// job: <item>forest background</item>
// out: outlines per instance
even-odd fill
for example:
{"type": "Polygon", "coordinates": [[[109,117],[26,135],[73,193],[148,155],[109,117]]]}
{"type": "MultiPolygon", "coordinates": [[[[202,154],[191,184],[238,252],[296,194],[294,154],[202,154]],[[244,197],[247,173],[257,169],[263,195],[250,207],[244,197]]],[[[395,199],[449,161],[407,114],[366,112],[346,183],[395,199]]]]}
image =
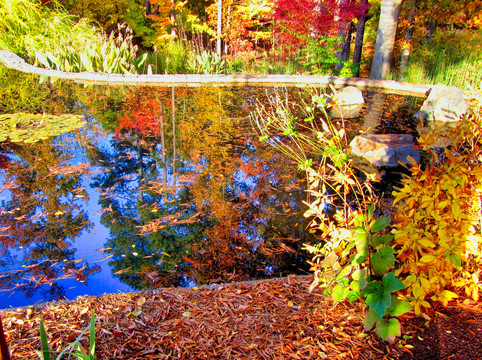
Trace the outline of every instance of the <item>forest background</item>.
{"type": "MultiPolygon", "coordinates": [[[[390,71],[382,77],[415,83],[441,83],[465,88],[467,84],[478,84],[481,79],[481,55],[477,48],[481,41],[482,1],[438,1],[430,0],[392,1],[304,0],[295,2],[283,0],[227,0],[223,1],[185,0],[118,0],[107,2],[95,0],[57,0],[53,1],[7,0],[2,12],[0,46],[28,58],[34,63],[47,67],[71,71],[186,73],[312,74],[368,77],[373,59],[382,3],[398,22],[391,25],[381,22],[380,26],[392,26],[393,46],[383,50],[391,61],[390,71]]],[[[381,19],[389,19],[385,13],[381,19]]]]}

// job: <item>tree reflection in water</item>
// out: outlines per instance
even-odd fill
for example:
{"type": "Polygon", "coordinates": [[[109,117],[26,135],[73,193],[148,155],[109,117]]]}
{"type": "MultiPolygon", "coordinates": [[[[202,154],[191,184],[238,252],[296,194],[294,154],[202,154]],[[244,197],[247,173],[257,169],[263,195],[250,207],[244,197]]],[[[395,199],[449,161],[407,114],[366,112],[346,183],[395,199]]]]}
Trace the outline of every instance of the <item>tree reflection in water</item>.
{"type": "MultiPolygon", "coordinates": [[[[81,103],[90,127],[79,132],[29,145],[3,144],[3,199],[0,217],[2,251],[0,285],[3,290],[24,291],[27,297],[38,291],[45,291],[44,300],[58,299],[67,295],[60,279],[73,278],[86,285],[90,275],[101,270],[77,254],[75,247],[80,235],[92,227],[86,207],[89,194],[98,190],[100,218],[110,235],[95,246],[106,254],[113,275],[134,289],[144,289],[220,281],[234,281],[304,272],[309,268],[300,249],[302,242],[310,242],[303,217],[303,180],[294,164],[276,151],[259,143],[249,121],[249,114],[254,108],[255,100],[263,101],[266,89],[219,88],[177,89],[74,87],[67,97],[70,104],[81,103]],[[82,149],[74,149],[74,144],[81,144],[82,149]]],[[[105,289],[85,289],[87,294],[101,294],[105,289]]]]}
{"type": "Polygon", "coordinates": [[[62,285],[58,284],[59,280],[72,277],[86,283],[89,275],[99,270],[98,266],[90,266],[84,261],[75,258],[76,249],[72,247],[74,241],[83,230],[90,228],[90,223],[82,207],[88,198],[80,176],[85,173],[89,165],[70,166],[69,161],[72,156],[66,147],[47,140],[33,144],[12,147],[8,165],[3,170],[4,174],[2,194],[5,194],[0,213],[2,265],[3,270],[0,276],[0,285],[3,290],[23,291],[30,298],[38,289],[43,291],[45,300],[56,300],[65,297],[65,290],[62,285]]]}
{"type": "Polygon", "coordinates": [[[104,170],[97,178],[95,184],[101,191],[101,204],[105,212],[102,217],[103,224],[110,228],[111,236],[106,245],[114,255],[111,264],[114,274],[136,289],[141,289],[171,285],[182,285],[189,280],[203,283],[209,281],[230,281],[265,277],[270,275],[306,271],[307,265],[299,251],[302,239],[306,237],[301,212],[303,193],[296,167],[271,148],[262,148],[253,137],[248,117],[249,108],[239,108],[234,112],[229,112],[224,104],[234,97],[231,90],[212,88],[197,89],[194,96],[183,97],[178,101],[173,101],[173,93],[187,90],[172,90],[135,92],[125,102],[124,113],[109,148],[99,149],[96,156],[104,170]],[[171,121],[174,114],[178,114],[175,122],[171,121]],[[125,117],[138,120],[127,122],[125,117]]]}

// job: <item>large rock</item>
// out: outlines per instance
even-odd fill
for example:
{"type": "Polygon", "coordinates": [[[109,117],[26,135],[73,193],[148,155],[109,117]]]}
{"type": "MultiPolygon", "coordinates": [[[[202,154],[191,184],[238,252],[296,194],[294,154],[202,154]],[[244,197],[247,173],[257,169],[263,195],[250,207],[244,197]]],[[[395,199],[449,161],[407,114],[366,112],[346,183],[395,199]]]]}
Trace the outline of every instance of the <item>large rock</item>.
{"type": "Polygon", "coordinates": [[[408,156],[412,157],[418,162],[420,159],[420,151],[414,148],[415,145],[413,136],[406,134],[364,134],[355,137],[350,144],[351,150],[351,154],[357,156],[364,158],[374,166],[396,167],[401,164],[409,164],[408,156]]]}
{"type": "Polygon", "coordinates": [[[354,86],[349,86],[337,91],[336,98],[337,99],[336,104],[333,105],[330,111],[330,116],[336,118],[355,118],[359,116],[360,111],[365,103],[362,91],[354,86]]]}
{"type": "Polygon", "coordinates": [[[419,112],[414,115],[415,119],[420,119],[420,117],[426,121],[453,122],[459,121],[461,116],[462,116],[468,111],[468,106],[464,98],[464,95],[462,90],[455,87],[451,87],[439,84],[434,86],[430,91],[429,95],[423,104],[419,112]]]}

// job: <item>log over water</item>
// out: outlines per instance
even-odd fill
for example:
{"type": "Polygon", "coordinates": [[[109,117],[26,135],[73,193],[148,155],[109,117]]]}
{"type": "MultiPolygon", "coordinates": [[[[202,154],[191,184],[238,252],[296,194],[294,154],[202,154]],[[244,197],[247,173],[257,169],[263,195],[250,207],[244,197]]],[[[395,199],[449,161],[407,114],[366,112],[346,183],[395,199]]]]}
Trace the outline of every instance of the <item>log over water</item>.
{"type": "Polygon", "coordinates": [[[329,76],[295,75],[279,75],[275,74],[259,75],[253,75],[241,74],[237,75],[211,74],[183,74],[167,75],[156,74],[152,75],[140,74],[114,74],[87,72],[73,73],[36,67],[25,62],[22,58],[11,52],[0,50],[0,62],[9,68],[23,72],[56,78],[72,80],[77,83],[102,85],[157,86],[195,87],[202,86],[257,86],[314,87],[323,88],[331,85],[337,88],[348,86],[354,86],[362,90],[374,90],[385,93],[425,97],[431,86],[427,85],[419,85],[388,80],[377,80],[362,78],[349,78],[329,76]]]}

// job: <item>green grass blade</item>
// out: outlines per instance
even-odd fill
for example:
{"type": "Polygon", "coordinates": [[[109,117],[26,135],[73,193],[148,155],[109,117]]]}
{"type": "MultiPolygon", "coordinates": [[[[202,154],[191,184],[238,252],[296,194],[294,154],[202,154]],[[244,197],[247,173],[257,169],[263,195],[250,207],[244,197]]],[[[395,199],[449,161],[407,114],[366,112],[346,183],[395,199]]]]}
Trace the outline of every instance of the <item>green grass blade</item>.
{"type": "Polygon", "coordinates": [[[44,326],[42,320],[40,320],[40,332],[42,351],[42,359],[45,360],[50,360],[50,351],[44,326]]]}
{"type": "Polygon", "coordinates": [[[90,332],[90,341],[89,354],[89,358],[92,360],[94,360],[95,348],[95,317],[94,310],[93,310],[91,315],[90,332]]]}

